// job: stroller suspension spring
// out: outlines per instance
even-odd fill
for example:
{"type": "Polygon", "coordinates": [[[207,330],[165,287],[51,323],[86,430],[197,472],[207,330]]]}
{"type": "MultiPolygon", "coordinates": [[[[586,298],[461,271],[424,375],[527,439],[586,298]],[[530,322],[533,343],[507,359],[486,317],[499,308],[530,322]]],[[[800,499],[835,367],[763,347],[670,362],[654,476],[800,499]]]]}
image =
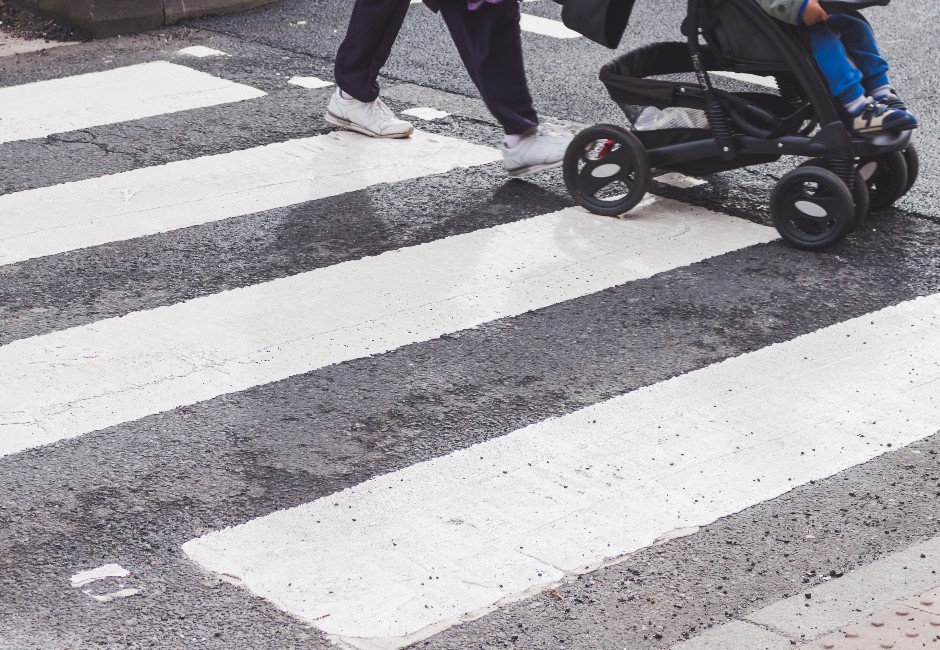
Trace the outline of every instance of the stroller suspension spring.
{"type": "Polygon", "coordinates": [[[708,103],[705,109],[705,113],[714,136],[718,143],[722,145],[724,154],[723,158],[730,159],[736,156],[733,144],[733,133],[730,120],[724,108],[716,99],[708,103]]]}
{"type": "Polygon", "coordinates": [[[853,161],[842,159],[835,159],[830,161],[830,169],[842,179],[851,191],[854,191],[855,179],[855,165],[853,161]]]}
{"type": "Polygon", "coordinates": [[[800,86],[790,79],[782,76],[775,76],[781,97],[793,106],[800,106],[804,101],[800,91],[800,86]]]}

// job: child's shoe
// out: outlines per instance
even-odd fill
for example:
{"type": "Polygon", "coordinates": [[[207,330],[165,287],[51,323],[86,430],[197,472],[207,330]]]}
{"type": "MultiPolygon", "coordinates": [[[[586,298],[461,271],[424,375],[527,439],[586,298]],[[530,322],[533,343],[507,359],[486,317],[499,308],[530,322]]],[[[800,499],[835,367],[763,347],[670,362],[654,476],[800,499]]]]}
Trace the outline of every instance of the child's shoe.
{"type": "Polygon", "coordinates": [[[886,94],[876,95],[872,98],[877,102],[885,105],[892,109],[906,111],[908,110],[906,103],[899,97],[896,91],[892,87],[886,94]]]}
{"type": "Polygon", "coordinates": [[[846,125],[853,134],[860,135],[884,132],[899,132],[917,128],[918,120],[911,114],[904,110],[890,108],[884,104],[873,101],[862,108],[857,114],[851,116],[846,125]]]}

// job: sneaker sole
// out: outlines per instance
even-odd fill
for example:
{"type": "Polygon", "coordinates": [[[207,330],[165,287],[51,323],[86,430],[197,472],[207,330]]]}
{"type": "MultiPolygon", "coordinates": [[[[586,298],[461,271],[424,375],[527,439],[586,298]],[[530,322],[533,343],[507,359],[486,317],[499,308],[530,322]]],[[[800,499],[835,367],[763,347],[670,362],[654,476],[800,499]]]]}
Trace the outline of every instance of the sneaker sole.
{"type": "Polygon", "coordinates": [[[359,125],[339,117],[331,113],[327,112],[324,116],[325,121],[332,125],[342,129],[356,132],[371,137],[387,139],[401,139],[410,137],[414,131],[413,126],[409,131],[399,134],[383,134],[377,133],[359,125]]]}
{"type": "Polygon", "coordinates": [[[873,127],[866,129],[861,129],[855,130],[855,133],[859,135],[864,135],[876,133],[898,133],[913,130],[919,127],[919,123],[908,125],[898,128],[893,128],[873,127]]]}
{"type": "Polygon", "coordinates": [[[510,177],[517,178],[523,177],[543,171],[555,168],[562,166],[563,161],[558,161],[556,162],[512,169],[507,169],[507,172],[510,177]]]}

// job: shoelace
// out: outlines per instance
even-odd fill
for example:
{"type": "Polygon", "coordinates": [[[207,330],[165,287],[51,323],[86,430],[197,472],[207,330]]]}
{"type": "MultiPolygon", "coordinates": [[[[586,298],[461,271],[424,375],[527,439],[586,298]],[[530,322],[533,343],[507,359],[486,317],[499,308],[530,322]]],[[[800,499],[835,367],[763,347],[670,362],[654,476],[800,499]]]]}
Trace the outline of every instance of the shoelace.
{"type": "Polygon", "coordinates": [[[863,109],[861,115],[866,121],[870,121],[874,117],[879,117],[883,115],[891,109],[883,104],[873,102],[866,105],[863,109]]]}
{"type": "Polygon", "coordinates": [[[571,133],[570,133],[562,127],[554,124],[539,124],[536,129],[536,135],[541,135],[551,137],[563,137],[567,138],[571,137],[571,133]]]}
{"type": "Polygon", "coordinates": [[[369,103],[369,107],[367,110],[373,115],[377,114],[383,122],[393,121],[397,121],[397,119],[393,112],[388,108],[380,98],[377,99],[369,103]]]}

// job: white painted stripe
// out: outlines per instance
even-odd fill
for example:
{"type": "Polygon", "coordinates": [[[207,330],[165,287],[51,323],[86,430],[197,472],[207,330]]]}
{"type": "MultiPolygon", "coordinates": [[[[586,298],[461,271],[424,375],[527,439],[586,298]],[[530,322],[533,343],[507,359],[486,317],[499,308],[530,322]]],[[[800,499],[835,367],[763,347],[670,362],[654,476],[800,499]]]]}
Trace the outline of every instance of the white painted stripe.
{"type": "Polygon", "coordinates": [[[178,53],[184,55],[202,58],[216,56],[231,56],[228,54],[219,50],[199,45],[201,46],[193,46],[181,49],[178,53]]]}
{"type": "Polygon", "coordinates": [[[775,78],[771,76],[764,76],[747,73],[742,73],[727,71],[714,71],[709,74],[722,76],[728,78],[774,89],[779,88],[775,78]]]}
{"type": "Polygon", "coordinates": [[[522,31],[548,36],[561,39],[566,39],[581,38],[580,34],[567,28],[561,21],[550,19],[523,13],[520,19],[520,24],[522,31]]]}
{"type": "Polygon", "coordinates": [[[88,590],[83,591],[84,594],[99,602],[109,602],[116,599],[120,599],[130,597],[139,593],[140,593],[140,590],[127,588],[112,593],[101,595],[95,594],[88,590]]]}
{"type": "Polygon", "coordinates": [[[675,172],[670,172],[656,177],[654,180],[682,189],[686,189],[696,187],[702,185],[707,184],[707,181],[675,172]]]}
{"type": "Polygon", "coordinates": [[[292,77],[287,83],[310,89],[318,89],[332,86],[334,83],[314,77],[292,77]]]}
{"type": "Polygon", "coordinates": [[[73,575],[70,580],[72,587],[81,587],[100,580],[111,577],[126,577],[131,573],[123,567],[117,564],[108,564],[96,568],[80,572],[73,575]]]}
{"type": "Polygon", "coordinates": [[[441,136],[419,133],[406,140],[373,139],[349,132],[336,132],[330,134],[156,166],[98,178],[0,196],[0,265],[37,257],[191,226],[359,190],[378,183],[394,182],[498,161],[500,153],[495,149],[441,136]]]}
{"type": "Polygon", "coordinates": [[[403,109],[402,114],[418,118],[423,120],[430,121],[436,120],[451,115],[449,113],[429,107],[416,107],[404,110],[403,109]]]}
{"type": "Polygon", "coordinates": [[[52,48],[76,44],[73,42],[67,42],[47,41],[43,39],[22,39],[0,33],[0,57],[10,56],[40,51],[52,48]]]}
{"type": "MultiPolygon", "coordinates": [[[[773,229],[668,200],[657,200],[628,221],[597,217],[574,208],[210,296],[14,342],[0,348],[0,456],[49,443],[348,360],[376,354],[574,298],[746,246],[777,238],[773,229]]],[[[370,161],[384,158],[370,153],[370,161]]]]}
{"type": "Polygon", "coordinates": [[[187,542],[183,550],[205,568],[240,580],[249,590],[350,645],[363,648],[400,647],[457,622],[481,615],[499,604],[595,568],[651,544],[676,529],[705,524],[938,432],[940,419],[940,293],[874,313],[690,373],[367,482],[328,497],[187,542]]]}
{"type": "Polygon", "coordinates": [[[256,98],[266,94],[262,91],[172,63],[159,61],[99,72],[4,88],[0,88],[0,143],[46,136],[52,134],[256,98]]]}

